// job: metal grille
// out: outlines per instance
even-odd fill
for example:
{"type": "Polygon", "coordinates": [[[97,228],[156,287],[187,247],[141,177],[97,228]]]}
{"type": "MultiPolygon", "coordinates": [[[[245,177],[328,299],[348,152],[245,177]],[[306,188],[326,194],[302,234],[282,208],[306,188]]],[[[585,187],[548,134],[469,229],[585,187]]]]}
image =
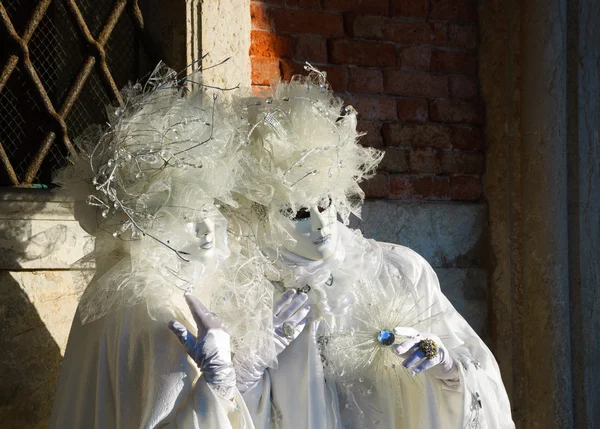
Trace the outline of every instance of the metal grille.
{"type": "Polygon", "coordinates": [[[69,155],[77,155],[72,141],[91,124],[104,122],[106,104],[123,104],[118,90],[141,74],[139,57],[143,54],[140,42],[144,23],[137,0],[0,0],[0,38],[2,45],[0,62],[0,186],[33,186],[50,183],[52,171],[65,165],[69,155]]]}

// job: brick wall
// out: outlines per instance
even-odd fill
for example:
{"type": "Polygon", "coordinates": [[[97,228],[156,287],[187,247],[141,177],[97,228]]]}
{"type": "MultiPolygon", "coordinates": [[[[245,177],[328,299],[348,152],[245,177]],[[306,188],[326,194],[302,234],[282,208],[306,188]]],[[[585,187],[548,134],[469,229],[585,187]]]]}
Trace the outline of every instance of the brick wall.
{"type": "Polygon", "coordinates": [[[251,39],[252,85],[257,92],[273,82],[301,72],[305,60],[326,72],[333,89],[359,112],[359,128],[368,133],[362,140],[363,144],[384,149],[386,154],[377,176],[363,186],[369,198],[443,200],[478,200],[481,195],[481,176],[484,170],[482,123],[483,111],[478,89],[477,27],[476,2],[472,0],[267,0],[251,2],[252,33],[251,39]]]}

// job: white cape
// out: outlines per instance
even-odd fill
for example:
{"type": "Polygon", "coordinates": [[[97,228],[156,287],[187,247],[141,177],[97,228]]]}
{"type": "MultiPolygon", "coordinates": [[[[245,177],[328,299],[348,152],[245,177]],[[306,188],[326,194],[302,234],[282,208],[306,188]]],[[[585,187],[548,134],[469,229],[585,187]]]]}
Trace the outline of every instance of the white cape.
{"type": "MultiPolygon", "coordinates": [[[[177,317],[168,313],[151,319],[146,305],[142,303],[134,306],[122,308],[109,313],[97,320],[82,325],[78,311],[73,322],[64,358],[50,424],[51,429],[79,428],[92,429],[183,428],[189,429],[254,428],[239,391],[231,402],[220,396],[209,387],[194,362],[190,360],[175,336],[167,327],[167,320],[177,317]]],[[[181,315],[177,320],[184,321],[181,315]]]]}
{"type": "Polygon", "coordinates": [[[261,380],[243,395],[257,428],[368,428],[429,429],[433,428],[454,429],[473,428],[514,429],[509,402],[495,359],[487,347],[441,292],[436,274],[423,258],[406,247],[367,240],[340,224],[340,241],[337,254],[328,261],[311,261],[288,257],[288,269],[296,280],[284,283],[287,288],[310,284],[309,301],[313,303],[312,319],[301,335],[278,357],[278,368],[267,370],[261,380]],[[410,295],[425,322],[420,326],[439,337],[458,363],[459,383],[445,383],[425,373],[418,376],[418,383],[408,379],[406,372],[398,371],[398,381],[381,380],[366,371],[360,382],[345,384],[329,377],[322,362],[327,360],[319,346],[320,339],[329,327],[349,317],[352,312],[367,304],[348,294],[349,289],[366,286],[383,290],[385,294],[410,295]],[[331,273],[334,280],[331,290],[321,284],[331,273]]]}

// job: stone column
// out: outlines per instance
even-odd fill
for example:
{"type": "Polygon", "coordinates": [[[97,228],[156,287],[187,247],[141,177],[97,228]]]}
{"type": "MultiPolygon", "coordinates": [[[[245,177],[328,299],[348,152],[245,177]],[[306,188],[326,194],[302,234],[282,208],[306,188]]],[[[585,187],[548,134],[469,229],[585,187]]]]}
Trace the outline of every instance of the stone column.
{"type": "Polygon", "coordinates": [[[600,375],[596,357],[600,354],[600,317],[598,313],[600,265],[597,255],[600,244],[600,146],[598,140],[600,114],[598,65],[600,61],[600,13],[592,7],[593,0],[508,1],[487,0],[480,4],[481,47],[480,73],[486,108],[487,167],[485,193],[489,203],[492,316],[495,351],[513,406],[513,416],[518,428],[593,428],[600,418],[600,407],[597,403],[600,375]]]}
{"type": "Polygon", "coordinates": [[[545,1],[535,0],[523,3],[521,17],[521,69],[520,94],[521,130],[520,153],[521,175],[518,185],[521,191],[520,234],[517,251],[520,258],[521,267],[514,298],[522,314],[521,325],[521,338],[515,339],[518,347],[515,364],[520,367],[521,376],[517,385],[521,391],[521,400],[525,408],[523,428],[572,428],[572,418],[568,262],[567,183],[567,128],[566,43],[567,37],[566,0],[545,1]]]}
{"type": "Polygon", "coordinates": [[[596,0],[574,0],[568,2],[567,17],[569,27],[568,50],[568,185],[569,265],[571,296],[571,342],[573,377],[574,428],[597,428],[600,421],[600,301],[600,202],[600,143],[599,139],[600,119],[600,12],[596,0]]]}
{"type": "Polygon", "coordinates": [[[199,30],[200,42],[199,47],[204,69],[229,58],[227,65],[210,69],[203,73],[206,82],[211,85],[215,85],[224,88],[230,88],[238,85],[242,88],[250,89],[251,82],[251,67],[249,54],[250,46],[251,23],[250,10],[250,0],[221,0],[217,1],[206,1],[200,2],[200,9],[199,30]]]}

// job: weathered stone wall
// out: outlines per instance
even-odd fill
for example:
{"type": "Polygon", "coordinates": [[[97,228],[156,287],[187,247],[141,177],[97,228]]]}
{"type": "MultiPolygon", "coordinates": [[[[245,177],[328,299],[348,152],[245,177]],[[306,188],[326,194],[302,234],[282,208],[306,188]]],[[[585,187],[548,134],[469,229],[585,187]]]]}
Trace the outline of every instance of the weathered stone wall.
{"type": "Polygon", "coordinates": [[[3,191],[0,195],[0,413],[0,428],[43,428],[47,427],[55,392],[57,379],[79,293],[74,286],[74,277],[90,273],[85,271],[72,271],[69,267],[91,248],[91,240],[73,219],[68,203],[54,201],[48,193],[38,190],[24,191],[3,191]]]}

